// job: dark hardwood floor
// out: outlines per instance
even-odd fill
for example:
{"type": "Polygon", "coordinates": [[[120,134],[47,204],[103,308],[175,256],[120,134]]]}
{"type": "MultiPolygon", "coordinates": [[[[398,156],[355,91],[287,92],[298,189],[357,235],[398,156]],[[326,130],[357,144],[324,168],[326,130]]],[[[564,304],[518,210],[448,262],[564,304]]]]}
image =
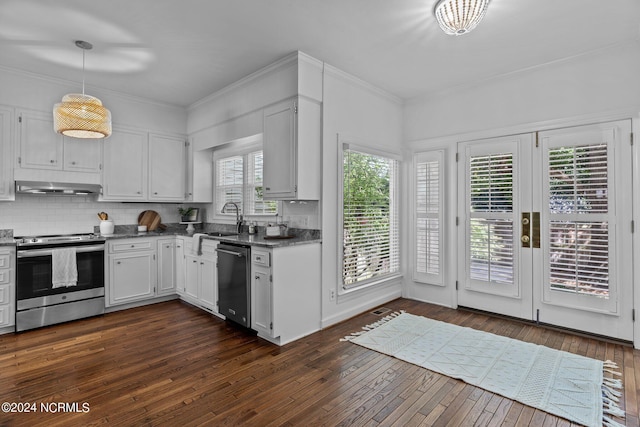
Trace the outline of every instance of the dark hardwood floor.
{"type": "MultiPolygon", "coordinates": [[[[278,347],[234,327],[186,303],[171,301],[18,334],[0,336],[0,402],[35,405],[36,413],[0,413],[0,426],[156,425],[163,426],[215,425],[288,426],[414,425],[455,426],[571,426],[569,422],[483,390],[338,339],[380,318],[376,314],[366,313],[283,347],[278,347]]],[[[630,347],[480,314],[453,310],[400,298],[384,306],[396,310],[400,310],[600,359],[613,359],[623,372],[624,392],[621,405],[626,412],[626,420],[617,420],[628,426],[639,426],[640,353],[630,347]]]]}

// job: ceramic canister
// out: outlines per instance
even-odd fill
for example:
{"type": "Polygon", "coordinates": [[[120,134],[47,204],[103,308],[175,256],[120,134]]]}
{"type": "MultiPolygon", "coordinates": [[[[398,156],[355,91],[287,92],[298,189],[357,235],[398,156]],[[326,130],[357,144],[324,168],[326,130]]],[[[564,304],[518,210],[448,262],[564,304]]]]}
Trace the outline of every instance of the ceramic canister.
{"type": "Polygon", "coordinates": [[[105,235],[110,235],[114,233],[114,228],[115,228],[113,220],[101,220],[100,225],[100,234],[105,235]]]}

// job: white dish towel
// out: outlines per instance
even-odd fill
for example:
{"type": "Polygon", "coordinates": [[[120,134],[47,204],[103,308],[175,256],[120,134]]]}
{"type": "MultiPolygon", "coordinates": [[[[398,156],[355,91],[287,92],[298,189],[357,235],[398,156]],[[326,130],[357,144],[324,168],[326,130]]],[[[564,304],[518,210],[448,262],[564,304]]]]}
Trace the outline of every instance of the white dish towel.
{"type": "Polygon", "coordinates": [[[78,278],[76,256],[76,248],[60,248],[52,250],[52,288],[58,288],[63,287],[76,286],[78,278]]]}
{"type": "Polygon", "coordinates": [[[197,255],[201,255],[202,253],[202,237],[208,235],[204,233],[195,233],[193,236],[192,251],[197,255]]]}

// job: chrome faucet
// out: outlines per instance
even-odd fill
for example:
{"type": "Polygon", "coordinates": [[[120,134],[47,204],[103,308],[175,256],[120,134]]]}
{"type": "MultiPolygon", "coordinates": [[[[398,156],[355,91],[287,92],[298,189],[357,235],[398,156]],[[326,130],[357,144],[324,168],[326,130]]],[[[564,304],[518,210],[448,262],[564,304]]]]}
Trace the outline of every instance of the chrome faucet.
{"type": "Polygon", "coordinates": [[[231,205],[235,206],[236,210],[236,221],[237,233],[241,233],[241,229],[244,222],[243,220],[243,216],[239,213],[239,209],[238,205],[234,202],[226,202],[223,206],[221,212],[221,213],[225,213],[225,210],[228,205],[231,205]]]}

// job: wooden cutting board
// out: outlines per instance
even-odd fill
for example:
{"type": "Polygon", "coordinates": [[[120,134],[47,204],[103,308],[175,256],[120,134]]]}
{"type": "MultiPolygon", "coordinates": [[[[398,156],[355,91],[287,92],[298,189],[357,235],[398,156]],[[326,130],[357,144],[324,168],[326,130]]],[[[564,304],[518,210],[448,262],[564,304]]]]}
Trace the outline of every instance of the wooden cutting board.
{"type": "Polygon", "coordinates": [[[154,231],[159,226],[161,222],[161,218],[159,214],[155,211],[151,210],[145,210],[139,214],[138,219],[138,225],[147,225],[147,231],[154,231]]]}

